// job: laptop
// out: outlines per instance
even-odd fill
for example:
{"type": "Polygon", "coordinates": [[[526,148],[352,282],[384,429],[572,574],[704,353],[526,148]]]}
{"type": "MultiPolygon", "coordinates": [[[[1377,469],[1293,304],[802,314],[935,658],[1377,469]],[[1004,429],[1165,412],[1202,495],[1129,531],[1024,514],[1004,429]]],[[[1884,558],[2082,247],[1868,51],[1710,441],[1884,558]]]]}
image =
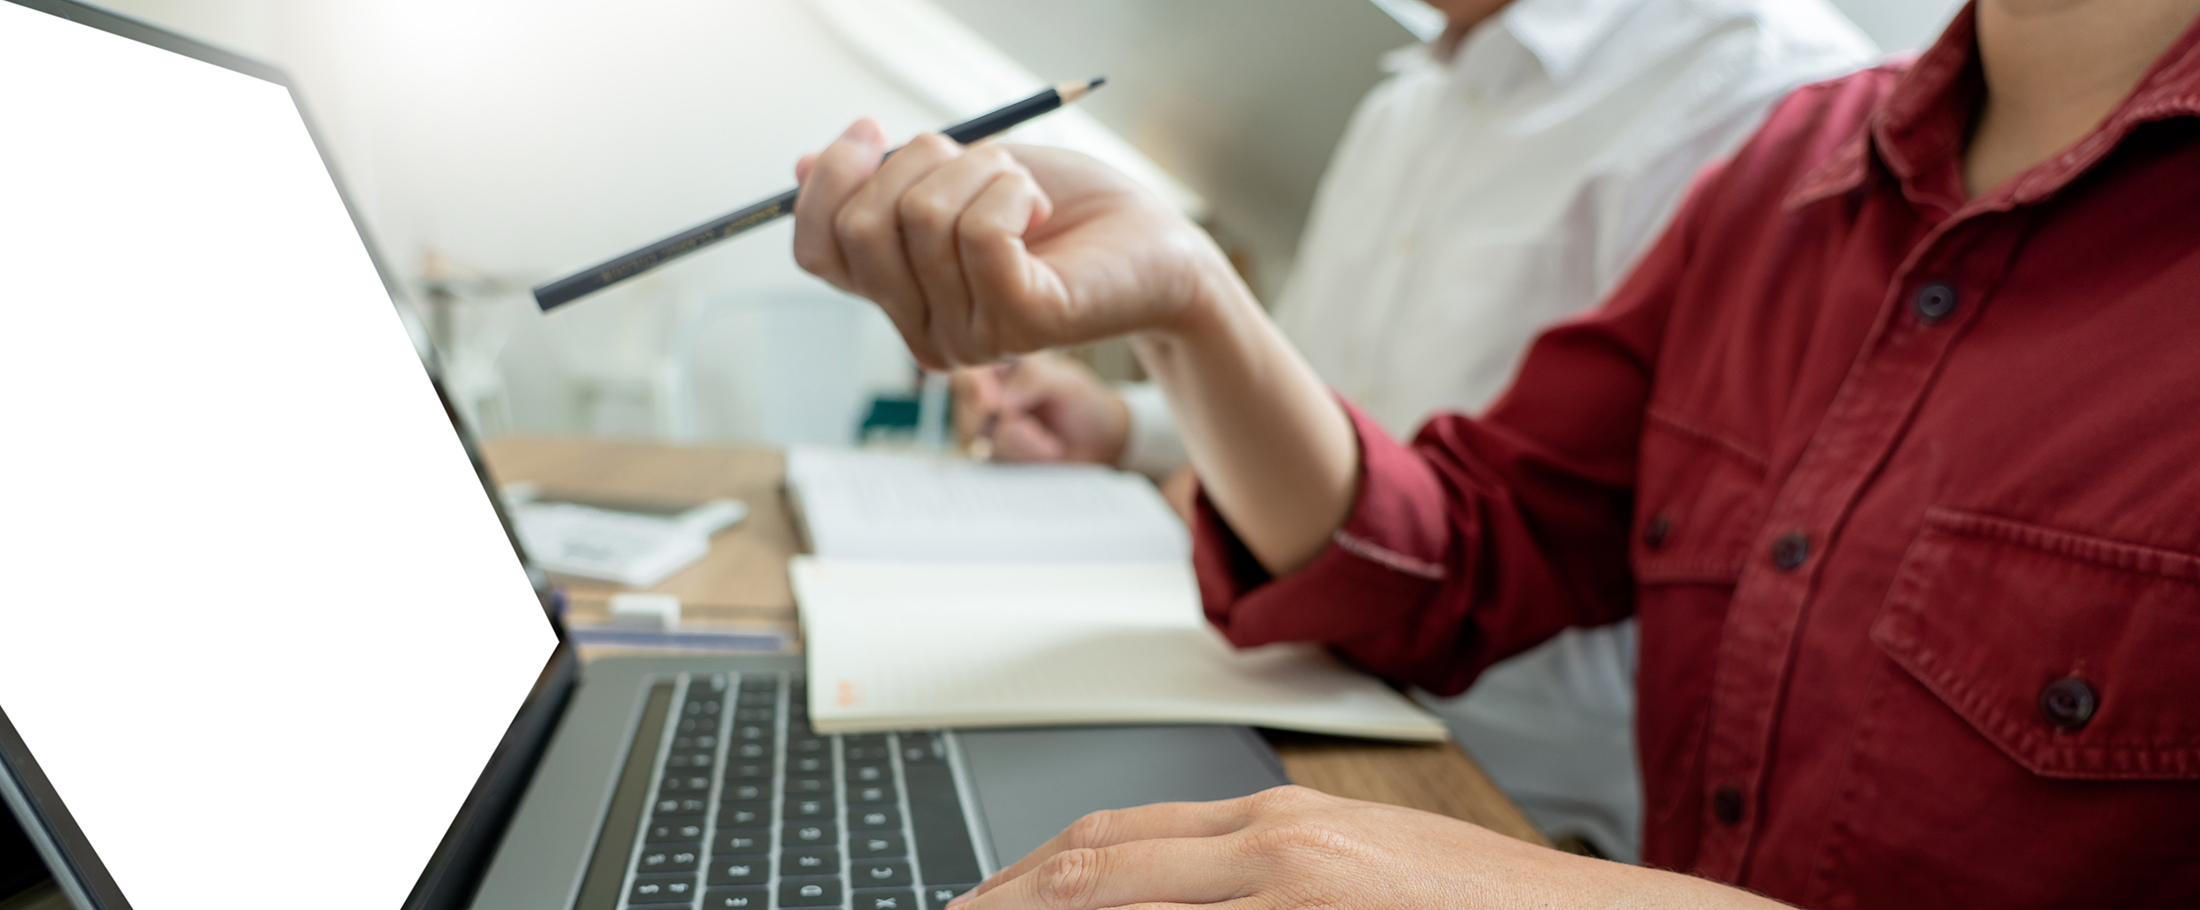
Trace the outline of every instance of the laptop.
{"type": "Polygon", "coordinates": [[[1120,727],[822,735],[810,726],[801,659],[781,656],[577,660],[435,380],[279,71],[83,5],[54,0],[0,1],[0,303],[0,516],[0,569],[10,581],[0,616],[0,800],[66,900],[81,910],[219,908],[933,909],[1095,808],[1239,796],[1285,782],[1273,753],[1245,728],[1120,727]]]}

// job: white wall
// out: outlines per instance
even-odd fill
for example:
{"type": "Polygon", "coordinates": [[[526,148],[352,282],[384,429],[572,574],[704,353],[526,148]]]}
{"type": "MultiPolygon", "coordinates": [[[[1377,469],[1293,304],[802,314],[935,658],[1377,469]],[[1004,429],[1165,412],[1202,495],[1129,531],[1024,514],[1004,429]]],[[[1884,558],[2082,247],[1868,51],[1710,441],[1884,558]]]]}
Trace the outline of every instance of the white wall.
{"type": "Polygon", "coordinates": [[[1832,0],[1833,4],[1843,12],[1883,49],[1891,52],[1914,51],[1931,44],[1965,0],[1832,0]]]}
{"type": "MultiPolygon", "coordinates": [[[[483,394],[504,393],[506,408],[482,416],[489,429],[665,435],[675,430],[646,406],[664,387],[667,353],[694,349],[706,384],[692,390],[695,437],[785,441],[789,426],[814,436],[819,419],[802,420],[821,385],[890,387],[907,384],[908,358],[882,318],[799,271],[790,260],[787,223],[709,250],[545,317],[536,314],[523,289],[544,278],[600,260],[792,185],[791,162],[821,146],[858,116],[878,116],[891,134],[908,135],[946,123],[947,114],[881,77],[832,36],[803,0],[111,0],[111,8],[282,64],[292,73],[387,261],[417,287],[431,251],[444,257],[465,298],[458,322],[465,348],[499,368],[452,379],[483,394]],[[762,363],[795,350],[820,352],[765,376],[762,363]]],[[[824,423],[852,428],[852,403],[824,423]]]]}

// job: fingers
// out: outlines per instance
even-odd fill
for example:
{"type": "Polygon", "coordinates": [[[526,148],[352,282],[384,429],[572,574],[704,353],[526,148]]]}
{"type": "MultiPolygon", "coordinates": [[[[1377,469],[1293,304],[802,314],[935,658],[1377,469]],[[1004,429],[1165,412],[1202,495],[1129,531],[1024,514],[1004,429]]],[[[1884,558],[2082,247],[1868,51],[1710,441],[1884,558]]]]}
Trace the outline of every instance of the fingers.
{"type": "Polygon", "coordinates": [[[899,202],[911,188],[963,153],[958,145],[942,136],[931,134],[917,138],[894,154],[835,214],[832,233],[847,264],[853,291],[877,303],[892,320],[919,361],[931,369],[947,369],[959,360],[939,343],[930,326],[936,314],[917,280],[904,238],[899,202]]]}
{"type": "Polygon", "coordinates": [[[999,418],[991,433],[992,444],[991,455],[994,460],[1013,463],[1028,462],[1059,462],[1068,460],[1068,450],[1062,439],[1041,421],[1030,416],[1027,412],[1005,410],[999,413],[999,418]]]}
{"type": "Polygon", "coordinates": [[[966,903],[1031,872],[1058,854],[1074,850],[1089,850],[1148,840],[1174,841],[1189,838],[1212,838],[1238,831],[1250,822],[1252,806],[1244,799],[1202,803],[1167,803],[1092,813],[1082,818],[1014,864],[989,879],[950,905],[966,903]]]}
{"type": "MultiPolygon", "coordinates": [[[[1019,168],[996,175],[962,213],[957,223],[956,244],[963,275],[979,319],[994,319],[1013,312],[1028,316],[1050,309],[1058,313],[1061,308],[1035,308],[1023,304],[1036,300],[1066,301],[1069,296],[1054,271],[1038,267],[1025,245],[1025,233],[1051,215],[1052,203],[1027,169],[1019,168]]],[[[1040,339],[1053,336],[1052,326],[1031,326],[1020,320],[1000,321],[986,327],[987,337],[1003,351],[1027,351],[1043,345],[1040,339]]]]}
{"type": "Polygon", "coordinates": [[[935,343],[959,362],[979,362],[997,354],[988,320],[975,320],[964,276],[959,239],[960,224],[969,206],[999,178],[1016,173],[1029,183],[1029,174],[1009,152],[997,145],[980,145],[939,167],[900,195],[899,220],[908,257],[929,306],[930,323],[935,343]]]}
{"type": "Polygon", "coordinates": [[[953,406],[952,416],[958,444],[967,448],[978,438],[985,435],[997,418],[1000,402],[999,367],[978,367],[955,370],[950,377],[953,406]]]}
{"type": "Polygon", "coordinates": [[[1220,837],[1196,837],[1140,840],[1103,847],[1081,847],[1055,853],[1028,871],[989,890],[978,891],[957,910],[1098,910],[1142,903],[1210,904],[1239,897],[1251,890],[1247,874],[1220,837]]]}
{"type": "Polygon", "coordinates": [[[822,153],[806,158],[807,168],[797,165],[802,185],[796,204],[795,258],[800,266],[843,290],[855,290],[833,230],[834,216],[879,168],[884,149],[884,135],[875,121],[866,119],[858,121],[822,153]]]}

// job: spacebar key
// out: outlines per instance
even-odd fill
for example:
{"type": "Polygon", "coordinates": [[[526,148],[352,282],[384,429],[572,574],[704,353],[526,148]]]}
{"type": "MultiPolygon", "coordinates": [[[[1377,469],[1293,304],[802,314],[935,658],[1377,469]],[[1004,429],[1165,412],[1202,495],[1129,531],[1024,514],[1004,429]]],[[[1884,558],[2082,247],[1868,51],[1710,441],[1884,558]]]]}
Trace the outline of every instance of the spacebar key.
{"type": "Polygon", "coordinates": [[[905,762],[904,771],[915,849],[923,879],[929,883],[960,883],[981,881],[981,875],[950,767],[945,761],[905,762]]]}

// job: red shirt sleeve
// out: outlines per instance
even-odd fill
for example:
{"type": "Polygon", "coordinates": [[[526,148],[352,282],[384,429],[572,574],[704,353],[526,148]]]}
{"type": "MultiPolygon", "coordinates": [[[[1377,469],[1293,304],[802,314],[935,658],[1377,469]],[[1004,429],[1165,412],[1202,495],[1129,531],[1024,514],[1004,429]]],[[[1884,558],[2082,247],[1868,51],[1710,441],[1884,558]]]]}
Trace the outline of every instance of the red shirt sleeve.
{"type": "Polygon", "coordinates": [[[1194,520],[1195,562],[1208,618],[1240,648],[1281,641],[1319,641],[1379,675],[1447,694],[1464,690],[1484,668],[1574,626],[1607,624],[1631,614],[1633,587],[1627,559],[1637,452],[1655,353],[1690,250],[1689,238],[1715,174],[1702,181],[1664,235],[1603,308],[1549,330],[1534,343],[1513,386],[1483,418],[1443,414],[1424,426],[1410,445],[1401,445],[1347,402],[1363,456],[1354,507],[1327,547],[1308,566],[1280,579],[1269,577],[1202,493],[1194,520]]]}

